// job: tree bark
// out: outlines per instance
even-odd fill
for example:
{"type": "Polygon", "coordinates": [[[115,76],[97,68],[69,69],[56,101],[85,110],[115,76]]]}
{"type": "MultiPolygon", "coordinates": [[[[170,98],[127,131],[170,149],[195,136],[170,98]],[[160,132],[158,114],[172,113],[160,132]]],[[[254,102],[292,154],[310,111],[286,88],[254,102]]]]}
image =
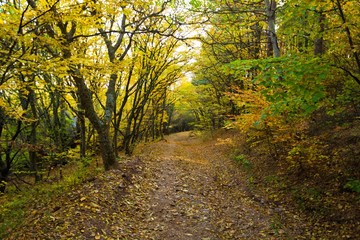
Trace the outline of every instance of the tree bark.
{"type": "MultiPolygon", "coordinates": [[[[10,170],[12,166],[13,160],[19,152],[19,149],[16,153],[11,154],[13,150],[13,145],[11,144],[15,141],[22,131],[23,130],[22,125],[22,121],[18,119],[17,124],[16,131],[9,142],[5,143],[8,144],[3,152],[5,155],[5,160],[3,160],[2,151],[0,154],[0,192],[3,193],[5,192],[7,179],[8,179],[8,175],[10,174],[10,170]]],[[[0,137],[2,134],[3,128],[5,124],[5,119],[6,117],[4,109],[0,107],[0,137]]]]}
{"type": "Polygon", "coordinates": [[[113,148],[112,143],[110,139],[109,128],[109,122],[105,122],[100,119],[95,111],[93,103],[92,94],[89,88],[87,87],[83,78],[72,71],[72,76],[75,81],[79,96],[80,103],[83,109],[84,109],[85,115],[89,120],[97,132],[99,136],[99,144],[100,146],[102,159],[105,170],[108,170],[112,168],[117,167],[117,162],[115,153],[115,149],[113,148]]]}
{"type": "Polygon", "coordinates": [[[320,29],[319,30],[319,36],[315,39],[314,54],[314,55],[319,56],[323,55],[325,52],[324,39],[322,35],[324,33],[325,29],[325,16],[323,12],[319,12],[318,15],[318,21],[320,29]]]}
{"type": "MultiPolygon", "coordinates": [[[[6,164],[6,163],[2,158],[2,153],[0,153],[0,192],[3,193],[4,193],[6,186],[6,182],[9,168],[8,170],[6,164]]],[[[2,136],[2,132],[5,124],[5,121],[6,117],[4,109],[1,106],[0,109],[0,136],[2,136]]]]}
{"type": "Polygon", "coordinates": [[[268,22],[268,28],[269,36],[272,47],[274,57],[280,57],[280,49],[278,45],[278,39],[276,33],[276,26],[275,22],[276,12],[276,1],[274,0],[265,0],[266,12],[266,14],[268,22]]]}
{"type": "MultiPolygon", "coordinates": [[[[356,49],[350,29],[347,24],[347,21],[344,13],[342,7],[340,0],[336,0],[336,5],[338,9],[340,17],[345,27],[344,27],[350,48],[356,64],[357,69],[355,73],[360,74],[360,58],[358,53],[358,49],[356,49]]],[[[360,86],[360,79],[353,73],[351,73],[351,70],[342,68],[345,72],[347,72],[360,86]]]]}
{"type": "Polygon", "coordinates": [[[97,131],[99,136],[99,141],[101,153],[102,158],[105,171],[106,170],[117,167],[117,163],[115,151],[112,145],[109,132],[109,127],[103,127],[97,131]]]}
{"type": "Polygon", "coordinates": [[[29,148],[29,153],[30,169],[35,179],[35,183],[41,180],[41,175],[38,174],[38,158],[36,149],[37,141],[37,131],[38,119],[36,107],[35,103],[36,97],[35,91],[29,87],[27,89],[29,92],[29,101],[30,107],[34,120],[31,124],[31,129],[30,133],[28,137],[28,140],[31,146],[30,150],[29,148]]]}
{"type": "Polygon", "coordinates": [[[78,115],[80,131],[80,157],[85,157],[86,155],[86,129],[85,118],[84,114],[83,109],[80,108],[79,114],[78,115]]]}

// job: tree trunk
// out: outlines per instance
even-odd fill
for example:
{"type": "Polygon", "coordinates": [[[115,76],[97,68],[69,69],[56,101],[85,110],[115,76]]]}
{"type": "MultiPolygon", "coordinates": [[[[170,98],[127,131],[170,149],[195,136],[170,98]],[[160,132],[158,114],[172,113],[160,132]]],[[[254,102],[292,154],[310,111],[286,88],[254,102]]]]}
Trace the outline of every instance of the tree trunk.
{"type": "Polygon", "coordinates": [[[81,109],[78,115],[80,131],[80,157],[85,157],[86,155],[86,130],[85,117],[82,109],[81,109]]]}
{"type": "Polygon", "coordinates": [[[9,170],[10,170],[6,164],[4,163],[2,159],[0,159],[0,193],[4,193],[6,188],[6,186],[7,178],[9,174],[9,170]]]}
{"type": "MultiPolygon", "coordinates": [[[[356,49],[356,45],[353,40],[352,34],[349,27],[347,23],[348,23],[344,14],[340,0],[336,0],[336,5],[338,9],[340,17],[344,26],[345,26],[344,29],[345,30],[349,45],[353,56],[357,67],[356,74],[360,74],[360,57],[358,53],[358,49],[356,49]]],[[[357,76],[348,69],[342,68],[345,72],[347,72],[360,86],[360,80],[358,76],[357,76]]]]}
{"type": "Polygon", "coordinates": [[[105,128],[98,130],[100,149],[104,167],[105,170],[108,170],[117,166],[116,156],[115,151],[112,145],[109,132],[109,127],[103,127],[105,128]]]}
{"type": "MultiPolygon", "coordinates": [[[[8,145],[5,151],[5,161],[2,160],[2,158],[0,158],[0,192],[3,193],[5,192],[6,186],[6,185],[12,164],[13,160],[18,152],[12,155],[11,157],[12,148],[11,144],[9,145],[8,145]]],[[[21,127],[21,124],[18,124],[18,129],[17,133],[20,133],[19,127],[21,127]]],[[[13,135],[13,139],[17,139],[16,138],[18,134],[15,133],[14,137],[13,135]]]]}
{"type": "MultiPolygon", "coordinates": [[[[3,161],[1,152],[0,155],[0,192],[3,193],[5,192],[6,186],[7,177],[9,173],[9,169],[6,163],[6,161],[3,161]]],[[[0,137],[2,134],[2,132],[5,120],[5,115],[3,110],[0,106],[0,137]]]]}
{"type": "Polygon", "coordinates": [[[323,12],[319,12],[318,15],[318,21],[320,29],[319,30],[319,36],[315,39],[314,54],[314,55],[318,55],[320,56],[324,54],[325,53],[324,42],[323,36],[322,36],[325,30],[325,14],[324,16],[323,12]]]}
{"type": "MultiPolygon", "coordinates": [[[[130,85],[132,76],[134,68],[135,63],[133,62],[131,65],[129,72],[129,73],[126,84],[124,96],[120,107],[118,111],[115,114],[115,118],[118,118],[114,127],[115,129],[113,130],[117,133],[122,133],[120,131],[120,126],[123,116],[124,110],[130,96],[131,89],[135,86],[137,86],[134,84],[131,88],[130,85]]],[[[116,136],[117,138],[117,134],[115,136],[114,134],[114,148],[117,149],[118,149],[118,143],[117,139],[115,139],[116,136]]]]}
{"type": "Polygon", "coordinates": [[[265,0],[266,12],[266,14],[268,22],[268,29],[270,41],[271,43],[274,56],[275,57],[280,57],[280,50],[278,44],[278,39],[276,34],[275,19],[276,13],[275,15],[276,9],[276,1],[274,0],[265,0]]]}
{"type": "Polygon", "coordinates": [[[50,93],[51,101],[52,101],[53,119],[53,138],[57,147],[60,152],[64,151],[64,140],[63,142],[64,136],[63,138],[62,124],[60,120],[59,114],[60,102],[59,97],[60,99],[59,92],[55,91],[55,92],[50,93]]]}
{"type": "Polygon", "coordinates": [[[165,127],[164,123],[164,119],[166,108],[167,101],[166,103],[167,97],[167,89],[165,89],[163,99],[161,113],[161,117],[159,125],[159,132],[161,139],[164,139],[164,135],[165,131],[164,127],[165,127]]]}
{"type": "MultiPolygon", "coordinates": [[[[94,107],[93,103],[91,90],[87,87],[83,78],[75,73],[73,73],[72,76],[75,81],[78,91],[80,103],[83,109],[84,109],[85,115],[89,120],[97,132],[99,136],[99,142],[103,164],[106,171],[112,168],[117,166],[115,151],[110,140],[109,123],[101,120],[97,114],[94,107]]],[[[111,119],[111,116],[107,115],[106,117],[111,119]]],[[[109,112],[105,113],[109,115],[109,112]]]]}
{"type": "Polygon", "coordinates": [[[31,129],[30,133],[28,137],[28,140],[31,146],[29,150],[29,154],[30,168],[31,172],[32,172],[35,179],[35,183],[41,180],[41,175],[38,174],[38,160],[36,148],[37,142],[37,124],[38,126],[37,119],[38,117],[35,103],[36,97],[34,90],[29,87],[27,89],[29,92],[29,102],[32,114],[33,119],[36,120],[31,123],[31,129]]]}

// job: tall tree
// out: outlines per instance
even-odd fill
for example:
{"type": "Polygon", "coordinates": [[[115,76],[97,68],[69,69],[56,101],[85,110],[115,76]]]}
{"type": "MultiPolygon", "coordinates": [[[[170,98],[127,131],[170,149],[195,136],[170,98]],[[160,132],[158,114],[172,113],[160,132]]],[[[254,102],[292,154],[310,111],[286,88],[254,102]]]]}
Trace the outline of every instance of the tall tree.
{"type": "Polygon", "coordinates": [[[267,17],[268,25],[268,31],[270,42],[271,42],[272,50],[274,57],[280,57],[280,49],[278,43],[278,38],[276,32],[276,5],[276,0],[265,0],[266,11],[265,12],[267,17]]]}

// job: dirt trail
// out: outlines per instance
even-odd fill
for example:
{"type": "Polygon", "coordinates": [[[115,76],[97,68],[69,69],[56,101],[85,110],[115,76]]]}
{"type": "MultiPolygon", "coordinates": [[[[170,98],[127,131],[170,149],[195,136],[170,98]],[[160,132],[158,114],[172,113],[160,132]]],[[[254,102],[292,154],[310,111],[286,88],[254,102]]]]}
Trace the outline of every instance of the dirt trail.
{"type": "Polygon", "coordinates": [[[226,155],[226,149],[218,145],[216,141],[204,143],[201,139],[192,137],[189,132],[171,135],[164,141],[154,143],[144,148],[140,157],[144,159],[146,172],[146,182],[152,187],[148,193],[148,213],[150,217],[146,221],[150,230],[146,234],[153,239],[243,239],[280,239],[292,233],[278,226],[274,228],[273,223],[278,214],[274,211],[263,206],[261,201],[254,201],[247,194],[241,179],[231,162],[226,155]]]}
{"type": "Polygon", "coordinates": [[[153,232],[157,239],[213,239],[216,237],[214,233],[215,227],[212,222],[211,210],[211,206],[206,198],[207,183],[211,181],[209,178],[209,163],[207,159],[203,159],[200,152],[194,150],[195,141],[189,141],[186,133],[170,136],[166,142],[159,144],[158,152],[151,157],[153,162],[148,169],[151,170],[155,187],[150,196],[150,202],[153,219],[152,224],[158,232],[153,232]]]}
{"type": "Polygon", "coordinates": [[[246,177],[229,157],[230,149],[226,139],[203,141],[187,132],[168,136],[165,140],[139,146],[135,152],[135,156],[121,163],[120,169],[107,172],[67,191],[56,199],[45,203],[35,202],[25,222],[18,230],[11,233],[7,239],[122,239],[187,240],[250,239],[307,239],[300,230],[301,220],[296,215],[288,214],[294,223],[290,225],[284,222],[285,210],[280,207],[273,207],[259,197],[252,195],[247,186],[246,177]]]}

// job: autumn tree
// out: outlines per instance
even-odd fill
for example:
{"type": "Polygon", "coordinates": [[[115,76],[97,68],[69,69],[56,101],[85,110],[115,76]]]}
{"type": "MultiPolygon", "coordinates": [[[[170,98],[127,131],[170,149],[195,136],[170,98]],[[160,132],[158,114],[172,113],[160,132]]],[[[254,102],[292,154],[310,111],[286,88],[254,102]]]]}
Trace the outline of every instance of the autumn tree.
{"type": "MultiPolygon", "coordinates": [[[[160,3],[144,2],[139,1],[129,4],[124,2],[119,5],[115,2],[109,1],[105,6],[102,2],[87,3],[79,3],[74,6],[69,3],[62,2],[61,5],[54,5],[50,14],[56,20],[55,24],[44,22],[47,27],[45,30],[47,35],[53,39],[53,48],[50,52],[55,57],[59,57],[62,59],[60,63],[71,77],[85,115],[90,121],[96,130],[99,136],[99,143],[105,169],[109,169],[111,166],[116,165],[116,158],[112,143],[110,136],[110,125],[113,115],[116,98],[116,86],[121,70],[121,65],[126,66],[126,61],[127,53],[131,47],[135,35],[145,34],[151,32],[160,34],[161,32],[153,26],[148,26],[145,24],[149,19],[156,18],[165,18],[162,14],[166,8],[169,2],[160,3]],[[91,60],[84,62],[84,59],[90,59],[95,45],[104,45],[108,57],[100,63],[108,67],[108,71],[102,73],[102,78],[108,78],[106,85],[105,100],[98,98],[103,114],[98,114],[92,92],[91,86],[98,85],[91,80],[89,69],[96,69],[95,62],[91,60]]],[[[35,1],[29,1],[33,9],[40,9],[35,1]]],[[[168,31],[168,27],[163,31],[168,31]]]]}
{"type": "MultiPolygon", "coordinates": [[[[176,57],[174,53],[179,43],[178,39],[167,40],[167,37],[160,37],[155,34],[147,34],[136,39],[136,47],[138,50],[138,54],[136,57],[138,63],[135,74],[136,74],[136,85],[132,99],[132,107],[127,116],[126,120],[127,124],[125,128],[123,144],[126,153],[131,153],[131,148],[141,133],[141,124],[150,110],[151,114],[161,114],[166,110],[162,108],[160,112],[155,110],[161,106],[166,105],[166,94],[167,90],[179,77],[182,74],[180,70],[184,60],[180,57],[176,57]]],[[[157,116],[152,116],[154,123],[157,116]]]]}
{"type": "MultiPolygon", "coordinates": [[[[86,142],[86,117],[97,133],[105,170],[116,165],[115,147],[117,147],[118,137],[132,136],[129,147],[143,134],[143,119],[152,119],[153,129],[161,128],[161,122],[165,119],[164,110],[167,89],[179,77],[180,60],[173,55],[180,42],[175,36],[180,26],[174,21],[172,8],[177,6],[169,1],[137,1],[132,3],[112,1],[55,1],[30,0],[13,3],[5,2],[1,5],[1,63],[1,125],[2,152],[0,161],[1,181],[6,181],[11,168],[15,162],[28,161],[29,170],[39,180],[44,167],[49,159],[66,152],[69,146],[74,144],[74,137],[81,137],[81,156],[85,156],[86,142]],[[127,124],[129,120],[130,131],[125,131],[127,124]]],[[[2,192],[6,185],[2,185],[2,192]]]]}
{"type": "Polygon", "coordinates": [[[199,112],[203,119],[209,119],[213,128],[217,128],[224,125],[227,119],[232,119],[244,110],[245,105],[239,104],[233,99],[233,95],[240,91],[250,89],[254,86],[252,82],[257,72],[257,67],[249,68],[245,77],[241,77],[232,71],[225,70],[224,66],[236,60],[257,59],[264,57],[272,48],[268,32],[265,4],[263,2],[253,1],[237,2],[239,1],[223,1],[216,4],[211,4],[204,12],[207,16],[211,15],[204,30],[204,35],[201,39],[202,45],[202,49],[197,58],[196,66],[202,66],[197,69],[194,84],[200,87],[198,89],[203,95],[203,97],[207,96],[214,100],[203,101],[207,103],[214,102],[211,104],[204,104],[204,109],[199,112]]]}
{"type": "MultiPolygon", "coordinates": [[[[243,132],[251,132],[250,139],[257,139],[256,144],[265,143],[268,147],[268,151],[273,159],[287,158],[291,166],[305,172],[313,167],[306,158],[297,158],[293,156],[300,149],[308,149],[311,144],[305,140],[306,132],[323,127],[326,121],[343,121],[354,118],[357,114],[359,90],[358,82],[357,43],[358,22],[353,16],[358,15],[359,7],[357,1],[288,1],[229,1],[211,2],[201,8],[194,5],[195,11],[202,11],[205,16],[212,16],[206,26],[202,28],[203,35],[201,35],[202,49],[194,65],[196,69],[193,82],[205,103],[197,108],[203,117],[202,122],[211,125],[214,117],[227,116],[226,121],[216,126],[240,127],[243,132]],[[211,112],[207,116],[203,112],[211,112]],[[300,141],[299,136],[304,139],[300,141]]],[[[312,156],[321,162],[322,160],[312,156]]]]}
{"type": "MultiPolygon", "coordinates": [[[[19,164],[18,160],[24,158],[28,158],[28,164],[30,172],[34,175],[36,180],[40,179],[37,169],[39,161],[37,145],[38,140],[37,128],[39,123],[38,118],[37,92],[39,85],[36,81],[36,73],[37,67],[36,62],[38,59],[39,51],[38,47],[33,41],[36,35],[36,30],[37,25],[36,21],[41,17],[41,13],[30,12],[30,8],[21,2],[12,3],[8,2],[4,2],[1,6],[2,31],[1,44],[1,84],[1,127],[0,136],[2,140],[0,163],[1,179],[1,191],[4,191],[7,178],[13,165],[19,164]]],[[[49,11],[48,7],[44,12],[49,11]]]]}
{"type": "MultiPolygon", "coordinates": [[[[353,18],[347,19],[343,9],[352,9],[355,15],[357,10],[356,3],[352,1],[346,3],[339,1],[307,1],[300,3],[296,1],[286,1],[282,2],[272,1],[257,2],[249,1],[222,1],[218,3],[210,3],[203,11],[205,15],[213,14],[214,21],[209,21],[208,26],[204,29],[207,37],[202,39],[204,53],[196,64],[204,65],[198,72],[198,80],[204,79],[211,84],[211,89],[215,92],[214,99],[224,96],[238,95],[231,100],[238,103],[238,108],[246,107],[239,112],[248,112],[247,105],[242,101],[238,101],[240,92],[250,89],[256,90],[261,86],[263,94],[271,104],[268,109],[272,113],[281,113],[288,117],[289,111],[297,115],[310,114],[321,107],[320,100],[325,100],[326,90],[324,82],[330,72],[337,72],[336,68],[343,70],[357,82],[356,70],[357,62],[357,51],[353,50],[355,40],[352,33],[358,30],[354,27],[345,27],[341,29],[335,27],[347,21],[352,22],[353,18]],[[347,57],[340,57],[339,52],[344,48],[353,53],[351,59],[346,63],[340,60],[347,57]],[[212,75],[207,78],[201,75],[201,71],[206,72],[213,68],[212,75]],[[345,41],[338,42],[335,34],[345,41]],[[302,114],[293,109],[302,109],[302,114]],[[214,73],[218,73],[216,78],[214,73]]],[[[355,26],[354,22],[348,26],[355,26]]]]}

